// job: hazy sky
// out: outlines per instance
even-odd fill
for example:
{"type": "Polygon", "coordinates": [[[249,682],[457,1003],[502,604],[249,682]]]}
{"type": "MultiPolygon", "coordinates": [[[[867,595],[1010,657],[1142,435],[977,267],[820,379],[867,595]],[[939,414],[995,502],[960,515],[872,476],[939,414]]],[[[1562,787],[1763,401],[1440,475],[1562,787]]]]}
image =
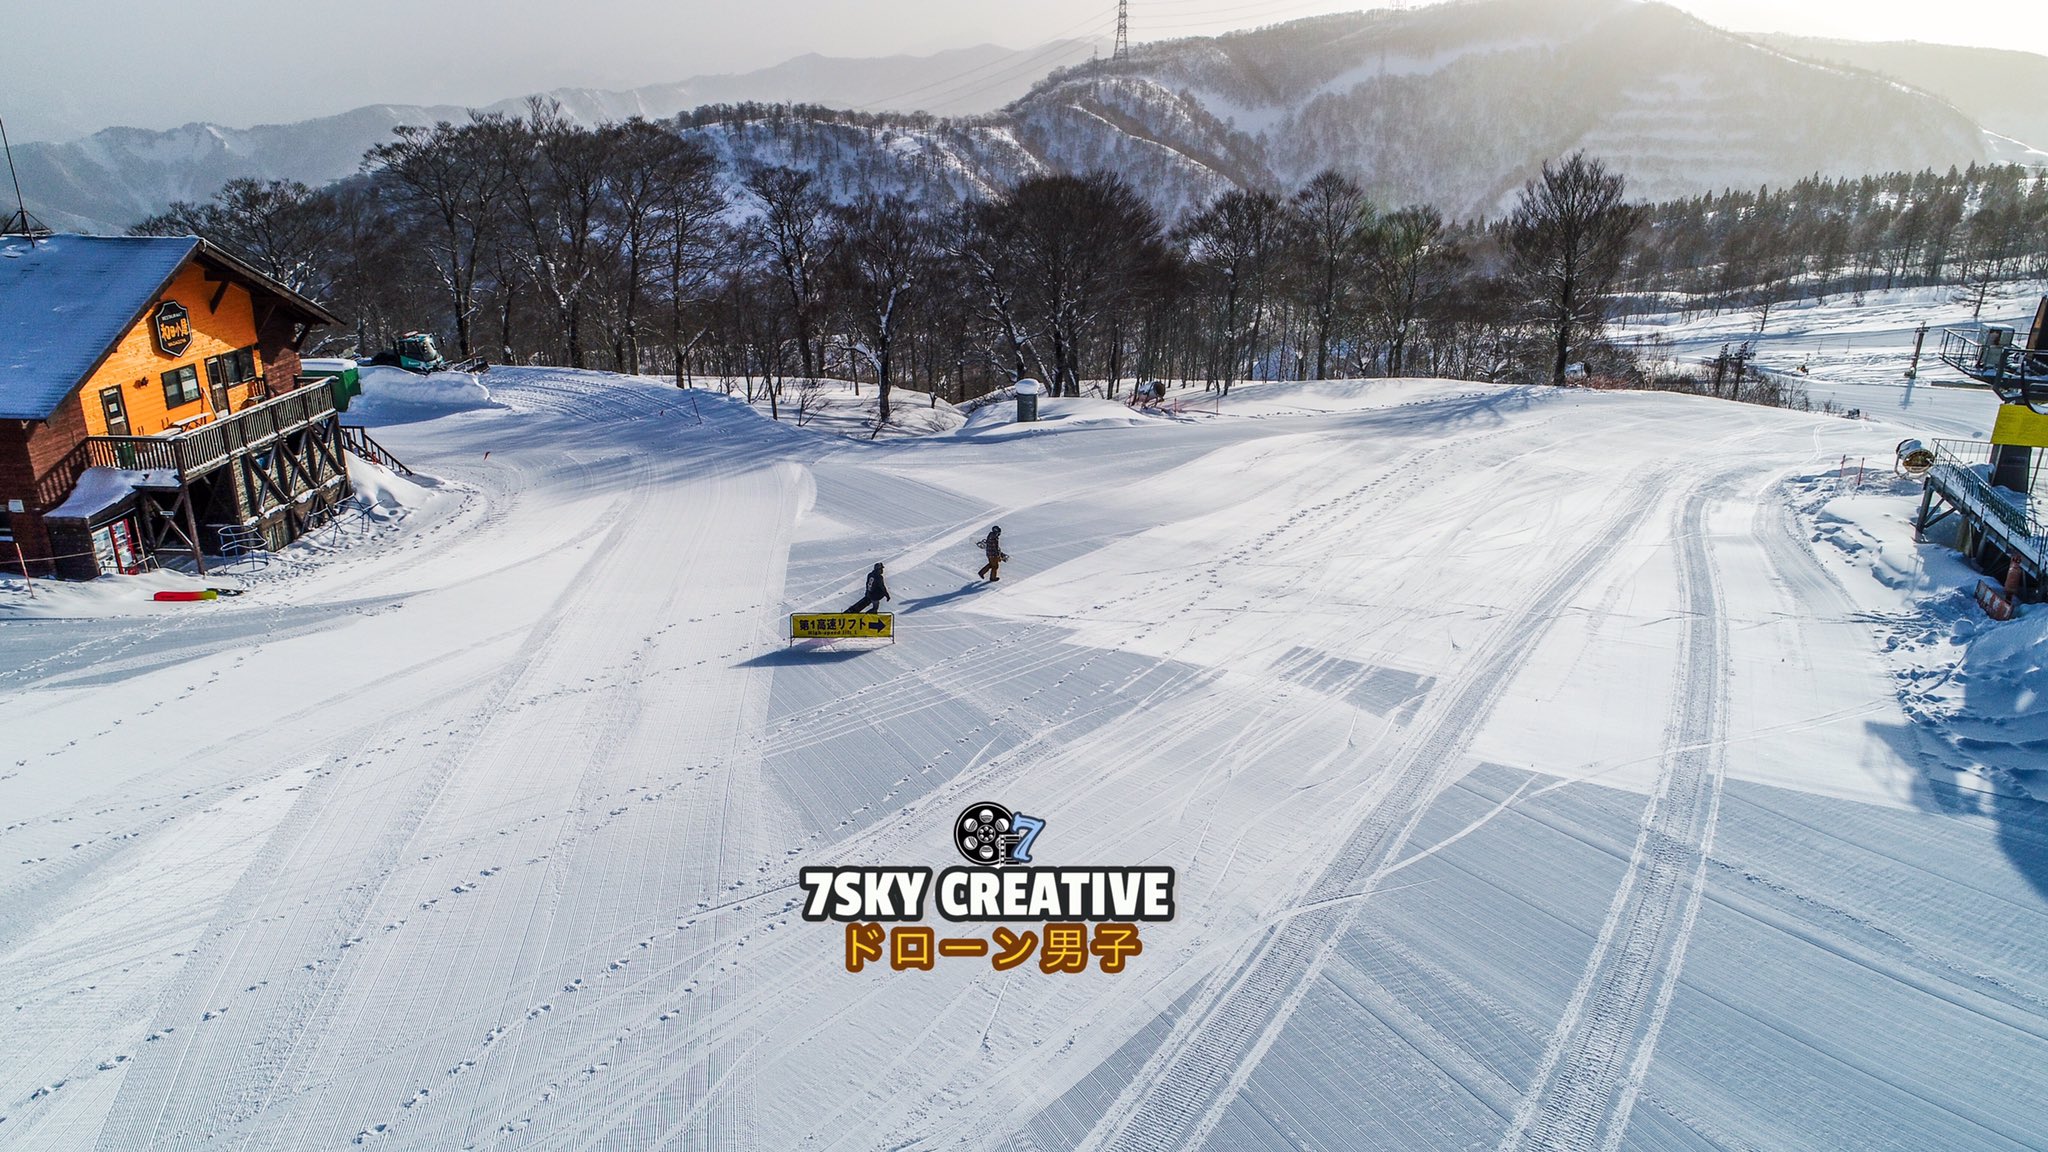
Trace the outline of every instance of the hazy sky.
{"type": "MultiPolygon", "coordinates": [[[[377,102],[478,104],[562,85],[621,87],[762,67],[809,51],[850,57],[926,52],[990,41],[1023,48],[1058,38],[1109,38],[1114,26],[1115,0],[429,0],[355,0],[341,4],[286,0],[0,0],[6,35],[0,78],[0,115],[17,138],[67,137],[115,124],[160,128],[200,119],[235,125],[293,120],[377,102]]],[[[1954,0],[1938,5],[1890,0],[1677,0],[1679,6],[1724,27],[1865,39],[1908,39],[2008,47],[2048,54],[2048,5],[2042,0],[1954,0]]],[[[1215,32],[1373,5],[1344,0],[1130,0],[1133,41],[1215,32]]]]}

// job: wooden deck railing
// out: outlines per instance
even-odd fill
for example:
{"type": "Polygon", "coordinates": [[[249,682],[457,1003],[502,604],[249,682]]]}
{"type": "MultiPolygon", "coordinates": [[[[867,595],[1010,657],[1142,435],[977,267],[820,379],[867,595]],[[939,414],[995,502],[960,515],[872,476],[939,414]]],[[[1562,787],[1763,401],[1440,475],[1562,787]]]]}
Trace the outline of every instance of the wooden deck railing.
{"type": "Polygon", "coordinates": [[[266,442],[322,421],[336,410],[330,389],[308,386],[246,408],[234,414],[174,436],[142,437],[91,437],[86,440],[90,466],[136,469],[174,469],[189,477],[205,472],[238,452],[262,447],[266,442]]]}
{"type": "Polygon", "coordinates": [[[238,452],[261,448],[270,441],[326,420],[336,411],[332,391],[325,386],[303,387],[180,434],[152,436],[94,436],[88,437],[37,480],[37,496],[46,508],[62,501],[88,467],[172,472],[177,479],[191,479],[217,466],[238,452]]]}

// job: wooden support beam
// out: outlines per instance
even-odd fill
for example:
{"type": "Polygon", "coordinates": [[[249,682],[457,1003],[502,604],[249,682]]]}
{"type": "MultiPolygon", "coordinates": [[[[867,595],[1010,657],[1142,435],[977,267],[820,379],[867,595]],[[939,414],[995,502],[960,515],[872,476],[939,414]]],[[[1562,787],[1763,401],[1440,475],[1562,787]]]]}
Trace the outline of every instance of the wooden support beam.
{"type": "Polygon", "coordinates": [[[260,519],[265,510],[262,490],[252,454],[242,453],[238,461],[238,470],[241,482],[245,515],[260,519]]]}
{"type": "Polygon", "coordinates": [[[301,458],[301,453],[308,453],[310,436],[302,433],[300,446],[294,450],[288,438],[281,440],[274,449],[281,459],[288,484],[297,491],[302,484],[306,491],[318,486],[307,460],[301,458]]]}
{"type": "Polygon", "coordinates": [[[172,442],[180,483],[180,506],[183,512],[191,551],[198,574],[202,576],[207,574],[199,532],[191,501],[190,476],[185,465],[184,451],[185,441],[175,438],[172,442]]]}
{"type": "Polygon", "coordinates": [[[323,431],[321,439],[326,458],[335,475],[341,477],[344,482],[344,488],[348,488],[345,450],[339,418],[329,420],[323,431]]]}
{"type": "Polygon", "coordinates": [[[287,507],[293,502],[290,479],[284,470],[279,458],[284,452],[284,445],[277,445],[272,448],[270,461],[266,464],[258,463],[256,472],[278,506],[287,507]]]}
{"type": "Polygon", "coordinates": [[[154,498],[148,498],[147,506],[153,515],[145,518],[149,537],[148,542],[149,549],[153,552],[162,550],[177,528],[173,509],[166,508],[154,498]]]}

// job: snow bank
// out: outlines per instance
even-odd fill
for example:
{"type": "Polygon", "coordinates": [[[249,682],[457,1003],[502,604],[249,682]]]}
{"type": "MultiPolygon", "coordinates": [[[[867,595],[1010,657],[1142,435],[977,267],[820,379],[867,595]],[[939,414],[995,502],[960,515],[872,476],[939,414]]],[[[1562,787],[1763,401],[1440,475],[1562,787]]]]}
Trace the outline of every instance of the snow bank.
{"type": "MultiPolygon", "coordinates": [[[[1307,381],[1247,381],[1234,386],[1228,396],[1220,401],[1219,411],[1234,416],[1288,416],[1371,411],[1503,392],[1505,387],[1481,382],[1412,377],[1307,381]]],[[[1171,391],[1168,398],[1192,402],[1203,396],[1197,389],[1171,391]]]]}
{"type": "Polygon", "coordinates": [[[347,457],[348,472],[354,495],[352,503],[372,519],[383,521],[394,520],[425,506],[437,496],[428,486],[405,477],[381,465],[349,453],[347,457]]]}
{"type": "Polygon", "coordinates": [[[491,393],[476,373],[442,372],[422,376],[392,366],[367,366],[360,369],[362,392],[351,404],[346,416],[348,422],[373,426],[411,423],[463,411],[495,407],[491,393]]]}
{"type": "Polygon", "coordinates": [[[203,580],[174,571],[157,571],[130,575],[108,574],[87,582],[37,578],[28,582],[13,574],[0,573],[0,619],[91,619],[149,615],[176,615],[215,610],[233,603],[225,600],[194,603],[156,602],[151,597],[160,590],[191,591],[206,588],[239,588],[240,580],[216,573],[203,580]]]}
{"type": "MultiPolygon", "coordinates": [[[[785,381],[778,403],[773,408],[756,382],[757,396],[749,405],[760,416],[774,418],[784,425],[856,439],[888,439],[925,436],[947,432],[959,427],[966,417],[948,401],[938,400],[935,405],[929,392],[901,387],[892,387],[890,422],[877,436],[874,431],[879,402],[875,385],[822,379],[805,394],[805,386],[796,381],[785,381]]],[[[737,399],[745,397],[745,382],[729,379],[709,383],[737,399]]]]}
{"type": "Polygon", "coordinates": [[[346,458],[353,495],[331,520],[279,551],[236,562],[230,569],[242,575],[251,589],[269,589],[282,596],[301,596],[312,586],[308,580],[319,575],[346,580],[349,568],[375,564],[379,547],[413,534],[422,514],[447,512],[459,494],[445,481],[416,474],[410,478],[350,453],[346,458]]]}
{"type": "MultiPolygon", "coordinates": [[[[87,582],[41,579],[31,582],[0,573],[0,618],[100,618],[191,613],[195,605],[152,601],[156,591],[230,588],[292,599],[303,598],[308,578],[340,560],[367,561],[373,546],[412,532],[420,513],[446,511],[457,497],[441,480],[422,476],[406,477],[350,453],[346,458],[354,495],[335,518],[280,551],[237,558],[211,557],[206,578],[166,570],[130,575],[109,574],[87,582]]],[[[80,492],[70,503],[95,508],[121,496],[163,474],[93,469],[84,474],[80,492]]],[[[247,605],[265,601],[258,595],[236,602],[247,605]]],[[[226,601],[201,606],[203,610],[221,610],[226,601]]]]}
{"type": "Polygon", "coordinates": [[[1902,477],[1884,476],[1858,487],[1831,473],[1795,479],[1793,485],[1819,551],[1839,574],[1845,593],[1874,623],[1901,702],[1939,754],[1927,758],[1929,773],[1978,792],[2048,797],[2048,665],[2048,604],[2022,605],[2018,618],[2003,623],[1988,619],[1973,598],[1978,583],[1990,579],[1953,550],[1954,519],[1936,526],[1922,544],[1912,539],[1921,485],[1902,477]]]}
{"type": "Polygon", "coordinates": [[[1038,418],[1035,424],[1017,422],[1015,403],[1007,399],[984,404],[967,417],[954,435],[984,439],[1092,427],[1131,427],[1156,424],[1157,417],[1135,410],[1123,402],[1091,397],[1061,397],[1041,396],[1038,403],[1038,418]]]}

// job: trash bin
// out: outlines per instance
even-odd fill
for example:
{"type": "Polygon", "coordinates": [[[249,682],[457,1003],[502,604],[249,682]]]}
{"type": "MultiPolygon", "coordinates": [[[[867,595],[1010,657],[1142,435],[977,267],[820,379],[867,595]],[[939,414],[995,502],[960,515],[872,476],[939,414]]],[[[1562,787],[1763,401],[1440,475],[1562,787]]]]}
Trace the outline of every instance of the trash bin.
{"type": "Polygon", "coordinates": [[[330,387],[337,411],[346,411],[352,398],[361,392],[357,362],[351,359],[303,359],[299,381],[302,385],[323,381],[330,387]]]}
{"type": "Polygon", "coordinates": [[[1017,406],[1017,422],[1036,422],[1039,396],[1043,387],[1040,382],[1026,378],[1018,381],[1014,388],[1017,406]]]}

